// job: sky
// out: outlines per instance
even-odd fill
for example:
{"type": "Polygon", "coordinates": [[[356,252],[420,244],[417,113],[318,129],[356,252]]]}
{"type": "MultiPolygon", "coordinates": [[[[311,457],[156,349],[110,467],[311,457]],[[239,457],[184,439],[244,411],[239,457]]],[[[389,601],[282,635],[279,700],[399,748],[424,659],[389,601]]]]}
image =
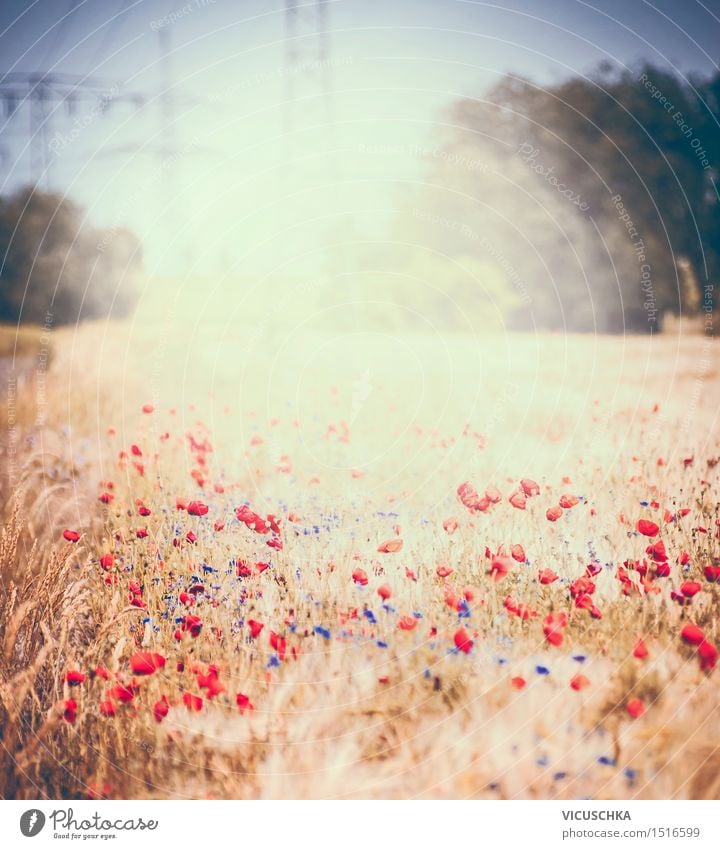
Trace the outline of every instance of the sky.
{"type": "MultiPolygon", "coordinates": [[[[310,24],[297,30],[298,61],[293,65],[288,53],[285,3],[274,0],[72,0],[4,1],[0,6],[0,69],[1,73],[42,72],[101,79],[111,92],[102,111],[95,95],[71,108],[66,101],[51,105],[46,118],[47,172],[35,175],[30,157],[28,104],[0,118],[0,192],[36,181],[83,204],[93,225],[128,225],[142,236],[151,270],[171,273],[179,267],[251,269],[254,273],[297,257],[312,240],[305,223],[309,218],[339,229],[341,238],[378,238],[393,212],[398,186],[422,179],[427,158],[452,103],[460,97],[479,96],[509,71],[548,85],[574,74],[588,74],[603,60],[630,67],[644,60],[670,66],[683,75],[713,73],[720,58],[720,2],[532,0],[491,3],[459,0],[332,0],[326,4],[325,53],[318,71],[319,42],[310,24]],[[288,246],[279,259],[277,244],[288,246]]],[[[309,3],[300,10],[307,17],[315,4],[309,3]]]]}

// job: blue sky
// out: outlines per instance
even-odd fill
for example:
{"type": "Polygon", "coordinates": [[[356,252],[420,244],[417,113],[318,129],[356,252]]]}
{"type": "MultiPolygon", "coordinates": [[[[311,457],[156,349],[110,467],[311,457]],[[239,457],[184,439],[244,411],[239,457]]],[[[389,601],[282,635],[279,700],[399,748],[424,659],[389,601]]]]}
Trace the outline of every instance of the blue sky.
{"type": "MultiPolygon", "coordinates": [[[[176,201],[162,201],[160,187],[170,181],[158,171],[158,149],[170,143],[158,102],[140,111],[118,102],[99,118],[86,104],[72,117],[59,106],[47,127],[61,140],[47,184],[84,203],[93,222],[134,226],[152,245],[152,223],[163,216],[162,205],[203,209],[193,229],[209,239],[235,203],[226,192],[228,185],[257,208],[287,185],[281,161],[287,158],[286,126],[288,89],[284,37],[284,3],[271,0],[38,0],[33,3],[5,0],[0,6],[0,71],[52,71],[104,77],[152,99],[162,90],[169,72],[176,103],[172,142],[183,153],[172,178],[176,201]],[[170,52],[170,70],[161,60],[160,31],[164,32],[170,52]],[[142,186],[154,186],[146,196],[137,189],[142,186]],[[83,130],[71,136],[80,119],[83,130]]],[[[629,67],[643,60],[669,65],[682,74],[713,72],[720,58],[720,2],[620,0],[513,0],[501,3],[452,0],[337,0],[328,4],[329,75],[334,91],[335,144],[342,169],[352,174],[358,147],[403,149],[430,142],[446,109],[458,96],[479,95],[506,72],[520,73],[547,85],[573,74],[587,74],[604,59],[629,67]]],[[[0,188],[4,192],[30,179],[26,118],[20,112],[11,119],[0,117],[0,143],[5,153],[0,188]]],[[[415,156],[377,157],[378,178],[417,180],[422,164],[415,156]]],[[[305,152],[299,136],[292,152],[303,161],[308,181],[317,181],[312,152],[326,142],[307,136],[305,152]]],[[[370,207],[391,190],[368,179],[362,201],[370,207]]],[[[310,89],[300,111],[308,118],[318,104],[310,89]]]]}

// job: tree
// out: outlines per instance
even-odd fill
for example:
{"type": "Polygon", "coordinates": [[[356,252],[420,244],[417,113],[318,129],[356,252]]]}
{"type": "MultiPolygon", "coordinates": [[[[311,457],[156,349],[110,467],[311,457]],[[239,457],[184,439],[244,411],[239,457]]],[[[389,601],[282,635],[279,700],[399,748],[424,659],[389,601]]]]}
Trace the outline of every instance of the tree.
{"type": "Polygon", "coordinates": [[[663,314],[698,311],[705,283],[716,277],[720,268],[720,219],[716,186],[720,164],[719,75],[707,80],[685,81],[670,72],[647,64],[632,72],[604,64],[589,78],[574,77],[547,89],[514,75],[505,77],[483,98],[464,98],[453,105],[437,145],[446,152],[423,189],[412,198],[413,209],[432,209],[434,219],[451,223],[447,226],[428,225],[428,216],[417,216],[412,236],[436,250],[465,253],[468,243],[462,233],[480,233],[473,250],[505,271],[507,286],[522,279],[528,298],[509,314],[514,326],[589,331],[657,331],[663,314]]]}
{"type": "Polygon", "coordinates": [[[138,239],[127,229],[100,230],[84,225],[81,208],[59,195],[26,188],[0,201],[0,320],[12,322],[44,323],[50,318],[53,324],[71,323],[83,319],[124,316],[130,312],[136,302],[136,283],[142,268],[142,251],[138,239]]]}

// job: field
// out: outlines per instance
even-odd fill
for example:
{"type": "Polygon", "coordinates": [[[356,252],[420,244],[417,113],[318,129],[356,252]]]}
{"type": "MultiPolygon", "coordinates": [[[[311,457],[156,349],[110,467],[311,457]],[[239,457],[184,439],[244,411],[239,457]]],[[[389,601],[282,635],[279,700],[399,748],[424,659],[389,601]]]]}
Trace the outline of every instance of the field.
{"type": "Polygon", "coordinates": [[[716,664],[720,639],[720,562],[718,488],[720,375],[715,344],[709,337],[467,336],[305,331],[128,323],[52,331],[52,360],[8,381],[2,430],[4,527],[0,548],[2,583],[0,626],[0,795],[6,798],[720,798],[720,692],[716,664]]]}

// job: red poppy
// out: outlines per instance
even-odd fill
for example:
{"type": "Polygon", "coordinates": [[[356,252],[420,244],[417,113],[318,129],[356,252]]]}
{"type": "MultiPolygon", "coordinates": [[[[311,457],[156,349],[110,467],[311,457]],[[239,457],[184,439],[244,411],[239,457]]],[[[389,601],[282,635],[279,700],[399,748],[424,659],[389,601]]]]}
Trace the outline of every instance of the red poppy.
{"type": "Polygon", "coordinates": [[[448,535],[452,535],[458,529],[459,525],[458,521],[453,517],[451,517],[443,521],[443,528],[448,535]]]}
{"type": "Polygon", "coordinates": [[[645,536],[652,537],[656,536],[659,532],[659,526],[654,521],[643,519],[639,519],[636,525],[637,531],[645,536]]]}
{"type": "Polygon", "coordinates": [[[169,703],[167,698],[164,694],[160,700],[156,701],[153,706],[153,714],[155,719],[159,724],[166,717],[169,711],[169,703]]]}
{"type": "Polygon", "coordinates": [[[540,488],[538,484],[534,480],[525,478],[521,480],[520,485],[522,490],[526,496],[531,497],[539,494],[540,488]]]}
{"type": "Polygon", "coordinates": [[[60,705],[60,710],[64,720],[71,724],[75,723],[77,712],[77,703],[73,698],[62,701],[60,705]]]}
{"type": "Polygon", "coordinates": [[[493,485],[489,485],[485,490],[484,494],[486,499],[491,503],[495,504],[500,503],[502,499],[502,495],[499,489],[493,485]]]}
{"type": "Polygon", "coordinates": [[[190,711],[201,712],[203,705],[203,701],[202,697],[186,691],[183,695],[183,703],[190,711]]]}
{"type": "Polygon", "coordinates": [[[411,631],[415,629],[417,624],[417,620],[411,616],[407,615],[400,618],[398,622],[398,628],[405,631],[411,631]]]}
{"type": "Polygon", "coordinates": [[[106,699],[101,701],[99,707],[100,712],[103,716],[110,717],[114,717],[117,712],[117,705],[112,699],[106,699]]]}
{"type": "Polygon", "coordinates": [[[287,644],[285,637],[279,635],[275,632],[271,630],[269,641],[272,648],[276,650],[281,660],[285,658],[287,644]]]}
{"type": "Polygon", "coordinates": [[[241,693],[237,693],[236,698],[236,703],[241,713],[249,712],[255,710],[254,706],[251,701],[249,696],[241,693]]]}
{"type": "Polygon", "coordinates": [[[516,677],[511,678],[510,682],[512,687],[519,690],[523,689],[526,685],[525,679],[519,676],[514,676],[516,677]]]}
{"type": "Polygon", "coordinates": [[[680,592],[687,598],[691,598],[695,595],[702,590],[702,586],[699,582],[695,581],[687,581],[682,584],[680,588],[680,592]]]}
{"type": "Polygon", "coordinates": [[[445,578],[452,574],[453,569],[446,564],[439,564],[436,569],[436,574],[441,578],[445,578]]]}
{"type": "Polygon", "coordinates": [[[501,581],[508,573],[512,566],[512,558],[496,556],[491,562],[490,575],[495,582],[501,581]]]}
{"type": "Polygon", "coordinates": [[[526,558],[526,554],[523,546],[519,544],[514,544],[511,549],[511,555],[514,560],[521,563],[525,562],[526,558]]]}
{"type": "Polygon", "coordinates": [[[80,534],[75,531],[67,529],[63,531],[63,536],[66,541],[72,542],[76,542],[80,539],[80,534]]]}
{"type": "Polygon", "coordinates": [[[538,571],[538,579],[542,585],[546,585],[550,584],[558,580],[557,574],[552,570],[548,568],[545,568],[538,571]]]}
{"type": "Polygon", "coordinates": [[[383,553],[394,553],[400,551],[403,546],[403,539],[391,539],[385,541],[378,546],[378,552],[383,553]]]}
{"type": "Polygon", "coordinates": [[[454,635],[454,642],[457,649],[467,654],[470,652],[473,646],[473,641],[469,636],[467,632],[464,628],[459,628],[454,635]]]}
{"type": "Polygon", "coordinates": [[[704,567],[704,575],[707,581],[716,583],[720,583],[720,566],[708,565],[704,567]]]}
{"type": "Polygon", "coordinates": [[[248,627],[250,630],[252,638],[257,638],[263,629],[265,625],[253,619],[249,619],[247,623],[248,627]]]}
{"type": "Polygon", "coordinates": [[[367,574],[364,570],[360,568],[356,568],[352,574],[352,578],[355,583],[360,586],[366,586],[368,582],[368,578],[367,574]]]}
{"type": "Polygon", "coordinates": [[[645,707],[642,701],[638,698],[632,698],[627,702],[626,709],[632,718],[638,718],[643,715],[645,711],[645,707]]]}
{"type": "Polygon", "coordinates": [[[86,679],[86,675],[82,672],[78,670],[69,670],[66,672],[65,679],[69,686],[77,686],[83,683],[86,679]]]}
{"type": "Polygon", "coordinates": [[[633,651],[633,656],[639,659],[643,659],[649,656],[649,652],[642,637],[638,637],[635,644],[633,651]]]}
{"type": "Polygon", "coordinates": [[[114,685],[107,691],[107,695],[112,698],[125,703],[128,703],[132,701],[134,697],[136,688],[118,683],[114,685]]]}
{"type": "Polygon", "coordinates": [[[714,668],[717,663],[718,657],[718,649],[711,642],[704,640],[698,645],[698,654],[700,658],[701,668],[703,670],[710,670],[714,668]]]}
{"type": "Polygon", "coordinates": [[[691,623],[689,623],[683,627],[680,636],[684,642],[690,645],[698,646],[704,641],[705,637],[704,632],[697,626],[691,623]]]}
{"type": "Polygon", "coordinates": [[[570,509],[575,506],[579,503],[579,499],[574,495],[569,494],[565,494],[560,497],[559,502],[559,506],[565,509],[570,509]]]}
{"type": "Polygon", "coordinates": [[[475,489],[470,483],[466,481],[457,487],[457,494],[461,502],[466,508],[472,512],[485,512],[490,504],[488,497],[481,498],[475,489]]]}
{"type": "Polygon", "coordinates": [[[563,514],[563,509],[559,506],[554,506],[549,508],[546,512],[546,518],[550,521],[554,522],[558,520],[563,514]]]}
{"type": "Polygon", "coordinates": [[[142,651],[133,655],[130,659],[130,666],[133,673],[137,675],[151,675],[166,664],[166,659],[162,654],[146,651],[142,651]]]}
{"type": "Polygon", "coordinates": [[[377,589],[377,593],[385,602],[391,597],[392,593],[391,587],[387,583],[382,585],[377,589]]]}
{"type": "Polygon", "coordinates": [[[509,501],[514,508],[524,510],[526,509],[526,498],[524,494],[520,491],[516,491],[509,496],[509,501]]]}
{"type": "Polygon", "coordinates": [[[570,680],[570,685],[573,690],[580,691],[584,689],[590,685],[590,681],[585,675],[581,674],[577,674],[570,680]]]}

